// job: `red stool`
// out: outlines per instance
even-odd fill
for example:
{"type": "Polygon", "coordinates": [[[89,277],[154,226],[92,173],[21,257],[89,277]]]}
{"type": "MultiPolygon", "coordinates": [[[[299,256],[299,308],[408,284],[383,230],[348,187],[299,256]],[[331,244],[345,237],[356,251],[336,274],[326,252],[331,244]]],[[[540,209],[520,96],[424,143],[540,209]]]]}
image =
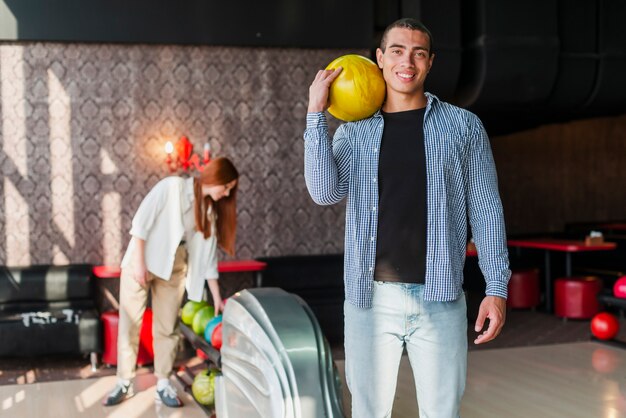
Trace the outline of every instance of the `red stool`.
{"type": "Polygon", "coordinates": [[[570,277],[560,278],[555,281],[555,315],[562,318],[589,319],[593,317],[599,310],[599,303],[596,297],[602,288],[602,282],[598,277],[592,276],[586,276],[584,277],[570,277]]]}
{"type": "MultiPolygon", "coordinates": [[[[104,340],[104,348],[102,358],[103,363],[111,365],[117,365],[117,343],[119,315],[117,311],[108,311],[101,314],[101,319],[103,324],[104,340]]],[[[152,324],[152,312],[151,308],[146,308],[140,333],[139,346],[137,360],[137,365],[141,366],[153,363],[154,354],[153,349],[152,324]]]]}
{"type": "Polygon", "coordinates": [[[507,307],[512,308],[535,308],[540,302],[540,294],[539,271],[536,269],[528,269],[526,270],[514,270],[508,284],[508,288],[507,307]]]}

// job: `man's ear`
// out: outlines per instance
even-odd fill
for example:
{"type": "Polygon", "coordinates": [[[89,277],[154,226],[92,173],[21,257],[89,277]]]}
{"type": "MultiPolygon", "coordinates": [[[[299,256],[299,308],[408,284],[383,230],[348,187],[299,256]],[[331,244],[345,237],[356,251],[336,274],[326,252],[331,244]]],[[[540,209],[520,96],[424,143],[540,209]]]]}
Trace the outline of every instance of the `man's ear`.
{"type": "Polygon", "coordinates": [[[379,48],[377,48],[376,53],[376,55],[378,66],[381,70],[383,67],[383,51],[379,48]]]}
{"type": "Polygon", "coordinates": [[[433,52],[430,56],[429,60],[429,64],[428,73],[432,67],[435,55],[433,52]]]}

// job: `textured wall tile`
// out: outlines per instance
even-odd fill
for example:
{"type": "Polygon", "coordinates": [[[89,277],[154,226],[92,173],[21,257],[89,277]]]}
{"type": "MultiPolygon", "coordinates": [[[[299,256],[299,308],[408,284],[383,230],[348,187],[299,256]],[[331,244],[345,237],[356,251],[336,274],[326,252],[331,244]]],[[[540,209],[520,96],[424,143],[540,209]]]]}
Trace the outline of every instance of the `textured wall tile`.
{"type": "Polygon", "coordinates": [[[0,45],[0,122],[0,198],[0,264],[43,264],[66,260],[73,263],[118,263],[126,246],[131,219],[146,192],[160,179],[169,174],[164,163],[164,143],[186,134],[192,142],[196,153],[201,154],[203,143],[210,142],[213,156],[230,156],[241,173],[237,258],[274,255],[340,252],[343,247],[343,205],[320,207],[311,202],[304,184],[302,139],[309,85],[317,70],[338,56],[353,51],[126,45],[30,43],[0,45]],[[51,80],[59,84],[51,97],[51,80]],[[59,161],[67,171],[58,173],[59,161]],[[14,192],[7,192],[7,181],[14,192]]]}

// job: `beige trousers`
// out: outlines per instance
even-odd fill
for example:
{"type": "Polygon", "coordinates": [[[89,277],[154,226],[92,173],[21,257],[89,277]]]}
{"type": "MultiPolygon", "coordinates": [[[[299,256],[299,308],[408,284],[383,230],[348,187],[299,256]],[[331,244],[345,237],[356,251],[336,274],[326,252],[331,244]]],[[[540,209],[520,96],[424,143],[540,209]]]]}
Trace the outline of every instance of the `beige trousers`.
{"type": "Polygon", "coordinates": [[[153,335],[154,361],[154,373],[157,378],[169,378],[176,357],[179,339],[178,324],[178,316],[185,289],[185,279],[187,267],[187,251],[182,245],[177,248],[172,274],[170,280],[164,280],[148,272],[147,282],[145,287],[140,286],[133,278],[133,261],[121,271],[119,320],[118,329],[118,353],[117,376],[122,379],[130,379],[134,377],[139,343],[139,338],[142,321],[148,299],[148,292],[151,292],[153,317],[152,331],[153,335]]]}

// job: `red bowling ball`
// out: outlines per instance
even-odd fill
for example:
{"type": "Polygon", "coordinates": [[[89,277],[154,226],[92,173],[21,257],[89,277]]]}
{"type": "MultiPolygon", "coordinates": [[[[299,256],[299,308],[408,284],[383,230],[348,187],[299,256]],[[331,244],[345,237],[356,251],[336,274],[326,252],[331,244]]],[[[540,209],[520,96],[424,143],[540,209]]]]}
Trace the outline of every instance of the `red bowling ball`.
{"type": "Polygon", "coordinates": [[[220,322],[215,328],[213,331],[211,339],[211,344],[215,349],[220,350],[222,345],[222,322],[220,322]]]}
{"type": "Polygon", "coordinates": [[[614,338],[618,334],[619,330],[619,322],[616,316],[611,314],[607,312],[601,312],[594,316],[591,322],[591,331],[593,335],[597,338],[601,340],[610,340],[614,338]]]}
{"type": "Polygon", "coordinates": [[[615,297],[620,298],[626,298],[626,276],[621,276],[615,283],[613,287],[613,292],[615,297]]]}

